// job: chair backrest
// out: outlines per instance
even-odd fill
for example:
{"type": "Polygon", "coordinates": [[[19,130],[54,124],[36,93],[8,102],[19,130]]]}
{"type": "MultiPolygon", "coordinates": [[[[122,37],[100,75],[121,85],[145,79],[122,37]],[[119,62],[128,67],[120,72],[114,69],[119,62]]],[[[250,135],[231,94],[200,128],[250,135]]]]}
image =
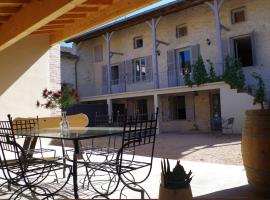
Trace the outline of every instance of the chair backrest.
{"type": "Polygon", "coordinates": [[[129,148],[143,145],[148,144],[154,144],[155,142],[156,133],[157,125],[158,112],[158,108],[157,107],[156,113],[150,114],[152,115],[148,118],[143,118],[139,115],[134,118],[126,119],[124,124],[124,128],[122,140],[122,146],[125,148],[129,148]]]}
{"type": "MultiPolygon", "coordinates": [[[[82,113],[74,115],[69,115],[67,116],[69,123],[70,126],[73,127],[84,127],[88,126],[89,122],[88,116],[82,113]]],[[[61,121],[61,117],[60,116],[58,117],[44,117],[38,118],[38,127],[41,128],[54,128],[59,127],[59,125],[61,121]]],[[[17,118],[13,121],[22,120],[32,120],[36,118],[17,118]]]]}
{"type": "Polygon", "coordinates": [[[16,182],[20,179],[22,174],[16,173],[18,171],[22,171],[23,167],[23,164],[26,158],[20,145],[16,143],[13,126],[12,119],[10,115],[8,115],[9,120],[7,121],[0,121],[0,158],[1,168],[6,179],[10,182],[16,182]],[[14,165],[17,165],[17,168],[14,168],[14,165]],[[12,165],[11,163],[12,160],[12,165]]]}

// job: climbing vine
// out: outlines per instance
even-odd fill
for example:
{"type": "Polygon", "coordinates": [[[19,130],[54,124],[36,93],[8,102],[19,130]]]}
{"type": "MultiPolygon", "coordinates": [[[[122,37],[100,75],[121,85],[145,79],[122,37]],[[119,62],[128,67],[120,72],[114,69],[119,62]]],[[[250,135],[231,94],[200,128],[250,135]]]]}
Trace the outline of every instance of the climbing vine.
{"type": "Polygon", "coordinates": [[[266,94],[265,93],[265,85],[263,81],[263,80],[260,75],[254,72],[250,75],[257,81],[257,86],[255,95],[254,100],[253,104],[254,103],[255,104],[259,103],[260,104],[262,109],[264,109],[264,103],[266,94]]]}

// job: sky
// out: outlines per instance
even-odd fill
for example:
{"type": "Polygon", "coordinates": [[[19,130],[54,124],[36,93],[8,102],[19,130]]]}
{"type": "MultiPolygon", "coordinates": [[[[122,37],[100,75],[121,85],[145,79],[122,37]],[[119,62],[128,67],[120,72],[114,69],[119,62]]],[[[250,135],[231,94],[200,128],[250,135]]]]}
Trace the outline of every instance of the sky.
{"type": "MultiPolygon", "coordinates": [[[[140,13],[154,8],[174,1],[178,1],[176,0],[160,0],[160,1],[156,3],[151,5],[139,10],[129,14],[125,16],[113,21],[106,24],[105,25],[109,24],[116,21],[124,19],[124,18],[132,16],[140,13]]],[[[67,43],[63,42],[62,41],[61,46],[72,47],[72,43],[67,43]]]]}

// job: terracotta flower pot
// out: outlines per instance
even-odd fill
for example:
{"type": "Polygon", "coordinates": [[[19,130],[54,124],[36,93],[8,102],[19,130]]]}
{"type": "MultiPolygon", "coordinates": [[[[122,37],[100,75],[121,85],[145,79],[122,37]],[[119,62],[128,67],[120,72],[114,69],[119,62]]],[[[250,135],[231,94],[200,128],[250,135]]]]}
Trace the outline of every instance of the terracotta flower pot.
{"type": "Polygon", "coordinates": [[[190,186],[186,188],[180,189],[167,189],[160,185],[159,196],[159,200],[193,200],[192,193],[190,186]]]}

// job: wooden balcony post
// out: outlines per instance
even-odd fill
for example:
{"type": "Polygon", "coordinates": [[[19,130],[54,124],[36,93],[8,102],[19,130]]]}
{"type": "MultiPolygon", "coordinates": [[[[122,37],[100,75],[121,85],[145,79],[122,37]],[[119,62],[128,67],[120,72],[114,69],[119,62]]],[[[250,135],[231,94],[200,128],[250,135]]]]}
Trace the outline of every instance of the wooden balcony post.
{"type": "Polygon", "coordinates": [[[152,61],[154,76],[154,84],[155,88],[159,88],[159,71],[158,66],[157,49],[157,27],[161,18],[160,16],[158,19],[153,18],[151,19],[153,20],[145,22],[149,25],[150,29],[151,27],[152,35],[152,61]]]}
{"type": "Polygon", "coordinates": [[[206,2],[206,4],[210,7],[214,14],[215,20],[216,38],[217,47],[218,59],[218,64],[221,70],[222,68],[224,74],[224,61],[222,49],[223,49],[222,47],[221,30],[220,10],[222,5],[224,1],[225,0],[214,0],[214,3],[206,2]]]}

